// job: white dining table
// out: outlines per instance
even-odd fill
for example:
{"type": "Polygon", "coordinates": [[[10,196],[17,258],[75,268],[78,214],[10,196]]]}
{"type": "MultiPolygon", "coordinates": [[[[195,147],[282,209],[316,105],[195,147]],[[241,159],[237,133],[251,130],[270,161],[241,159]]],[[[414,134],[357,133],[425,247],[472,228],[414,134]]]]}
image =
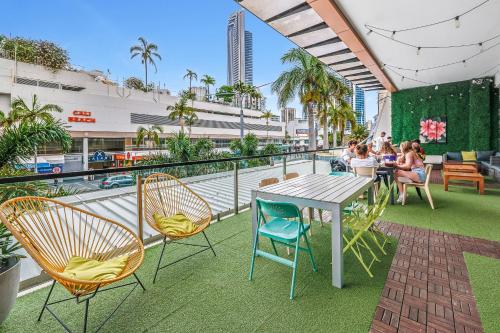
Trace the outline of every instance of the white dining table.
{"type": "Polygon", "coordinates": [[[332,176],[321,174],[309,174],[258,189],[252,190],[252,235],[254,240],[258,224],[256,198],[275,201],[293,203],[300,207],[305,207],[319,209],[326,211],[331,211],[331,243],[332,265],[332,285],[338,288],[342,288],[343,284],[343,237],[342,210],[366,191],[368,190],[368,199],[369,203],[373,203],[373,179],[366,177],[332,176]]]}

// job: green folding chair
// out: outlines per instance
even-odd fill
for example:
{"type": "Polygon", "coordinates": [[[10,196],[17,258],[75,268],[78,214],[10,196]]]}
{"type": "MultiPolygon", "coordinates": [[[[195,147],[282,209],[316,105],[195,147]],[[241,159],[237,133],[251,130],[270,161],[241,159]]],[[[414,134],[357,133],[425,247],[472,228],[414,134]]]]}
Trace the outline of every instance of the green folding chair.
{"type": "Polygon", "coordinates": [[[257,198],[256,203],[257,203],[258,225],[253,245],[253,251],[249,276],[249,280],[252,280],[254,268],[255,258],[257,256],[263,257],[287,266],[293,269],[290,299],[294,299],[294,292],[296,281],[296,274],[298,263],[298,255],[300,250],[308,253],[314,271],[316,272],[317,268],[306,233],[311,225],[303,223],[303,218],[300,209],[292,203],[267,201],[257,198]],[[276,243],[295,249],[293,261],[280,257],[276,247],[276,243]],[[269,238],[274,251],[274,254],[259,249],[259,236],[269,238]],[[307,247],[300,247],[300,241],[303,237],[307,247]]]}
{"type": "Polygon", "coordinates": [[[345,217],[343,237],[345,244],[343,251],[344,255],[347,251],[351,250],[370,277],[373,277],[371,270],[372,265],[380,260],[371,247],[368,241],[372,241],[385,255],[384,246],[389,239],[373,224],[382,215],[388,202],[390,194],[388,190],[382,190],[377,197],[375,204],[372,206],[359,205],[354,207],[351,214],[345,217]],[[383,237],[383,243],[378,239],[383,237]]]}

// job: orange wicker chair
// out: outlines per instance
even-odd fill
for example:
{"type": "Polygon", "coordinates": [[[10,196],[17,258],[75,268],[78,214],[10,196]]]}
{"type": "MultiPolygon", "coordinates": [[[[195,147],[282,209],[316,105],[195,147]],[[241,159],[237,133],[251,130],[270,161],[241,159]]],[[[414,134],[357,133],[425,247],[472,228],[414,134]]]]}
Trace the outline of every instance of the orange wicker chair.
{"type": "Polygon", "coordinates": [[[85,302],[84,326],[82,331],[87,332],[89,301],[99,292],[126,286],[133,287],[115,309],[96,329],[100,330],[138,285],[144,290],[145,289],[135,272],[142,263],[144,256],[144,249],[142,243],[131,230],[113,221],[51,199],[38,197],[22,197],[8,200],[0,206],[0,220],[11,232],[17,240],[44,271],[54,280],[38,318],[39,322],[46,308],[69,333],[70,329],[57,316],[49,306],[61,302],[76,299],[77,304],[85,302]],[[72,256],[79,256],[85,258],[103,261],[124,255],[128,255],[128,261],[122,272],[114,278],[98,281],[76,280],[62,274],[72,256]],[[73,297],[48,303],[57,281],[74,296],[73,297]],[[103,289],[102,288],[115,282],[122,280],[130,275],[134,275],[135,281],[128,283],[103,289]]]}
{"type": "Polygon", "coordinates": [[[216,254],[208,238],[205,233],[205,229],[209,226],[212,218],[212,212],[207,202],[176,178],[170,175],[161,173],[157,173],[147,177],[144,183],[144,213],[147,223],[155,230],[163,236],[163,246],[152,283],[155,283],[157,277],[158,271],[197,254],[210,249],[215,257],[216,254]],[[153,217],[155,213],[166,217],[174,215],[180,212],[184,214],[190,221],[198,227],[194,232],[180,236],[166,233],[158,227],[153,217]],[[194,253],[163,266],[161,266],[165,248],[168,243],[175,243],[193,246],[201,247],[202,249],[194,253]],[[209,246],[175,241],[192,237],[200,233],[203,235],[209,246]]]}

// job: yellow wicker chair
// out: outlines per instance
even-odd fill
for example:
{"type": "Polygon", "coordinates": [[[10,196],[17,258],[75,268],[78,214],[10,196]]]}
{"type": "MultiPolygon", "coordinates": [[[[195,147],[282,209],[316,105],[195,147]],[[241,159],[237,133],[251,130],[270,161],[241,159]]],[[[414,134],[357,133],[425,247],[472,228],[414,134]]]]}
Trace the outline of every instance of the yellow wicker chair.
{"type": "Polygon", "coordinates": [[[0,220],[11,232],[17,240],[44,271],[54,280],[38,318],[39,322],[46,308],[66,330],[71,331],[50,307],[51,305],[76,298],[77,304],[85,302],[84,324],[83,331],[86,332],[87,328],[89,301],[99,292],[126,286],[133,287],[119,304],[103,322],[98,327],[97,331],[105,324],[138,285],[145,290],[143,285],[135,273],[142,262],[144,257],[144,248],[138,237],[129,229],[113,221],[52,199],[37,197],[22,197],[8,200],[0,206],[0,220]],[[103,261],[118,257],[128,254],[128,260],[122,272],[114,278],[93,281],[72,279],[66,275],[62,274],[72,256],[76,256],[103,261]],[[60,283],[73,297],[57,301],[49,302],[56,282],[60,283]],[[103,287],[124,279],[130,275],[134,275],[135,281],[128,283],[103,289],[103,287]]]}
{"type": "Polygon", "coordinates": [[[206,201],[176,178],[170,175],[161,173],[157,173],[147,177],[144,183],[144,213],[147,223],[155,230],[163,236],[163,246],[152,283],[155,283],[157,277],[158,271],[197,254],[210,249],[215,257],[216,254],[208,238],[205,233],[205,229],[209,226],[212,218],[212,213],[210,207],[206,201]],[[163,266],[161,265],[166,245],[169,243],[174,243],[178,240],[189,238],[200,233],[202,233],[208,245],[192,244],[183,242],[179,244],[201,247],[202,249],[194,253],[163,266]],[[172,216],[178,213],[183,213],[190,221],[198,227],[194,232],[180,236],[166,233],[158,227],[153,217],[154,214],[159,214],[166,217],[172,216]]]}

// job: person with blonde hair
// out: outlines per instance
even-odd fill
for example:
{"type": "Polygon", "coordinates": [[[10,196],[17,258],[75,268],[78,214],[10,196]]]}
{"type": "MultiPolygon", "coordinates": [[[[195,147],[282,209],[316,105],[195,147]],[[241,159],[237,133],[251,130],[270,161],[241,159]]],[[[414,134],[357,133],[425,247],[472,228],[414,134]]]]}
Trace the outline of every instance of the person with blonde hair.
{"type": "Polygon", "coordinates": [[[419,183],[423,183],[426,177],[425,172],[425,167],[423,161],[419,157],[412,147],[412,142],[408,141],[400,143],[400,147],[402,155],[402,159],[397,162],[395,166],[395,180],[397,184],[399,191],[399,197],[397,201],[402,203],[404,194],[403,191],[403,184],[400,180],[400,178],[407,178],[414,182],[419,183]]]}

